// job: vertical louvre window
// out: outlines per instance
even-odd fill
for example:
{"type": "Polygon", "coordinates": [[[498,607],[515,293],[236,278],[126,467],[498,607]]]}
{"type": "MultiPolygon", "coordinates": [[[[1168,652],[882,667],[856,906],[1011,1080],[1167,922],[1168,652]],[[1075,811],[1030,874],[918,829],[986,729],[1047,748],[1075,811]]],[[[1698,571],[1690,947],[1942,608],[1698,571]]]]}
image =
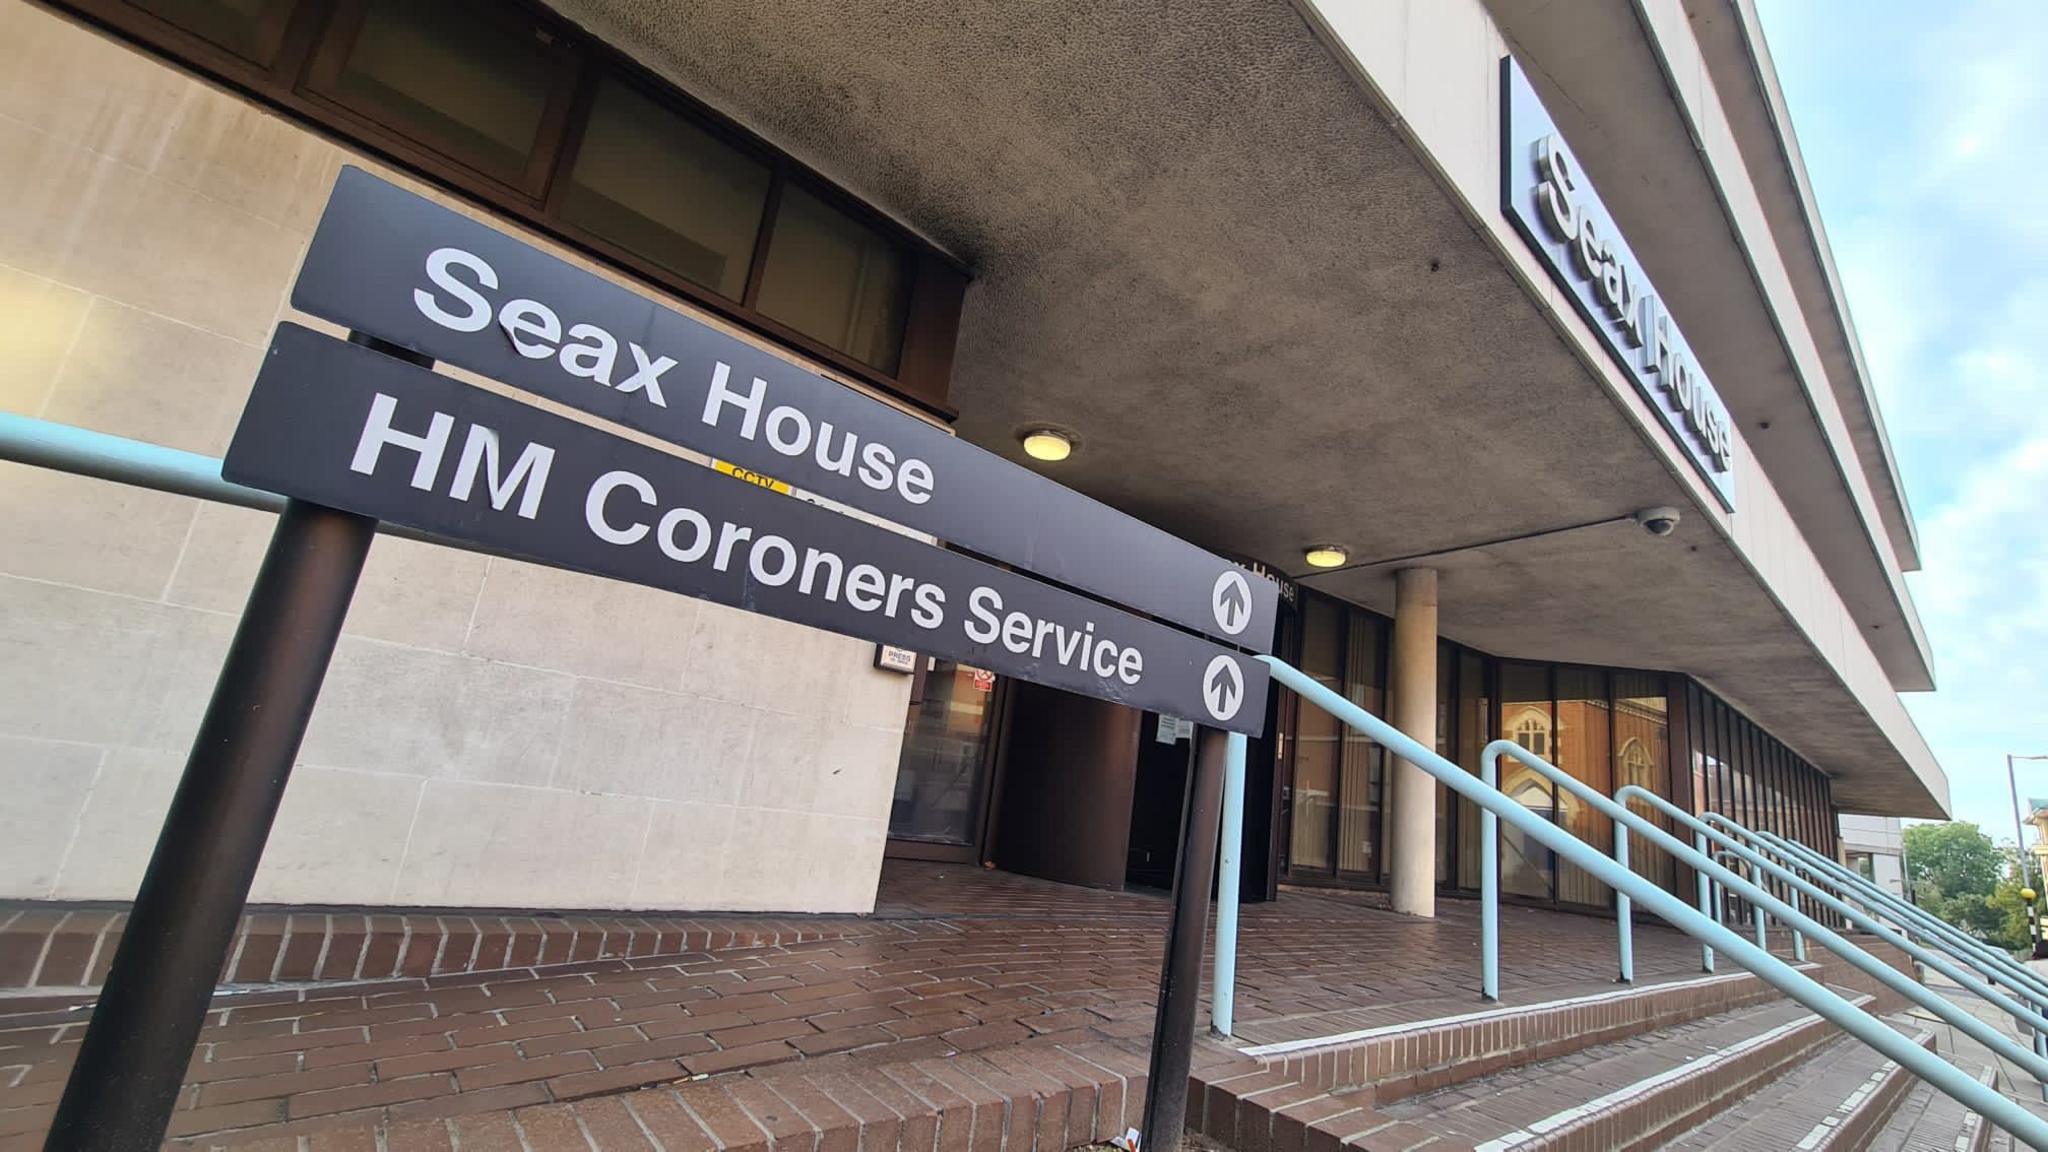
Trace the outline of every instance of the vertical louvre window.
{"type": "MultiPolygon", "coordinates": [[[[1305,705],[1299,709],[1295,739],[1290,859],[1293,869],[1329,872],[1333,869],[1332,836],[1337,803],[1338,771],[1344,731],[1339,721],[1321,708],[1305,705]]],[[[1336,603],[1317,596],[1304,599],[1301,670],[1331,690],[1342,692],[1345,655],[1345,616],[1336,603]]]]}
{"type": "MultiPolygon", "coordinates": [[[[1370,880],[1380,877],[1386,759],[1381,745],[1345,725],[1340,760],[1338,850],[1338,871],[1370,880]]],[[[1374,714],[1385,713],[1386,696],[1382,687],[1381,666],[1383,648],[1380,624],[1375,619],[1353,611],[1349,616],[1349,634],[1343,693],[1347,699],[1374,714]]]]}
{"type": "Polygon", "coordinates": [[[768,166],[753,159],[623,82],[606,78],[600,85],[563,197],[561,211],[566,222],[704,288],[737,301],[743,295],[773,176],[768,166]]]}
{"type": "Polygon", "coordinates": [[[138,7],[211,43],[242,58],[258,64],[268,64],[276,52],[291,6],[289,0],[137,0],[138,7]]]}
{"type": "Polygon", "coordinates": [[[473,0],[369,0],[359,7],[346,4],[337,16],[338,28],[357,22],[352,40],[342,33],[316,63],[312,86],[353,111],[390,126],[486,174],[523,188],[535,185],[534,158],[550,103],[559,96],[564,73],[556,39],[506,7],[473,0]]]}
{"type": "Polygon", "coordinates": [[[763,315],[886,372],[896,371],[908,305],[909,271],[904,253],[875,230],[830,207],[810,192],[792,183],[784,187],[770,240],[756,307],[763,315]]]}

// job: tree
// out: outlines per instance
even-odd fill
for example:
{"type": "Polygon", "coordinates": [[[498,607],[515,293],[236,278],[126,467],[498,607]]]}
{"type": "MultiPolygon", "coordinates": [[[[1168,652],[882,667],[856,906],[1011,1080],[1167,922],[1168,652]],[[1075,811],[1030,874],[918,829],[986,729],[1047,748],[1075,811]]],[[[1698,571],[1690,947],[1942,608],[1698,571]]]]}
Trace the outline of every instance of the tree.
{"type": "Polygon", "coordinates": [[[1991,897],[2006,871],[2006,861],[1994,842],[1973,823],[1953,822],[1906,827],[1904,834],[1907,879],[1916,898],[1991,897]]]}
{"type": "Polygon", "coordinates": [[[2017,952],[2031,948],[2029,924],[2029,906],[2022,896],[2023,884],[2017,876],[2008,876],[1986,901],[1987,908],[1996,918],[1995,926],[1983,934],[1985,939],[1993,945],[2017,952]]]}
{"type": "Polygon", "coordinates": [[[2027,914],[2016,853],[2001,849],[1973,823],[1956,822],[1913,826],[1904,829],[1907,881],[1918,904],[1928,912],[1994,945],[2015,950],[2029,946],[2027,914]]]}

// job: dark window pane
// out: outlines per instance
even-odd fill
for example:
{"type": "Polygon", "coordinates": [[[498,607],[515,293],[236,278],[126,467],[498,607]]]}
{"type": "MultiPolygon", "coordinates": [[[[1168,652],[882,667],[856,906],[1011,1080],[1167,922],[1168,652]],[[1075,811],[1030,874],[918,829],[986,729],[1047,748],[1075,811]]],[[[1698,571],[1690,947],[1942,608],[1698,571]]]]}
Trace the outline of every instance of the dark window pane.
{"type": "Polygon", "coordinates": [[[792,182],[783,189],[756,306],[762,314],[866,363],[891,373],[896,370],[908,304],[909,273],[904,253],[881,234],[833,208],[792,182]]]}
{"type": "Polygon", "coordinates": [[[291,5],[291,0],[132,0],[141,8],[180,28],[250,61],[267,64],[273,55],[291,5]]]}
{"type": "MultiPolygon", "coordinates": [[[[1436,740],[1435,749],[1439,755],[1455,763],[1458,755],[1456,733],[1457,710],[1455,704],[1457,660],[1457,649],[1448,642],[1440,641],[1437,646],[1436,740]]],[[[1456,873],[1456,820],[1458,795],[1439,781],[1433,785],[1436,795],[1436,879],[1440,887],[1454,886],[1456,873]]]]}
{"type": "Polygon", "coordinates": [[[334,97],[388,126],[489,173],[517,184],[528,166],[556,79],[558,65],[552,39],[524,20],[509,18],[503,8],[470,0],[371,0],[360,30],[334,84],[334,97]]]}
{"type": "Polygon", "coordinates": [[[626,84],[608,79],[601,85],[570,176],[561,211],[566,221],[697,284],[737,301],[742,295],[770,184],[770,169],[626,84]]]}
{"type": "MultiPolygon", "coordinates": [[[[1479,768],[1481,750],[1492,738],[1492,713],[1488,682],[1489,668],[1483,658],[1471,651],[1459,649],[1457,712],[1458,751],[1455,758],[1460,765],[1476,775],[1479,768]]],[[[1476,804],[1460,797],[1458,817],[1459,840],[1458,885],[1462,888],[1477,890],[1480,886],[1480,816],[1476,804]]]]}
{"type": "MultiPolygon", "coordinates": [[[[1338,765],[1343,736],[1341,724],[1325,710],[1305,702],[1298,708],[1293,768],[1289,860],[1292,869],[1328,872],[1332,867],[1331,826],[1336,799],[1338,765]]],[[[1311,595],[1303,600],[1302,671],[1330,689],[1339,691],[1345,650],[1345,614],[1335,602],[1311,595]]]]}

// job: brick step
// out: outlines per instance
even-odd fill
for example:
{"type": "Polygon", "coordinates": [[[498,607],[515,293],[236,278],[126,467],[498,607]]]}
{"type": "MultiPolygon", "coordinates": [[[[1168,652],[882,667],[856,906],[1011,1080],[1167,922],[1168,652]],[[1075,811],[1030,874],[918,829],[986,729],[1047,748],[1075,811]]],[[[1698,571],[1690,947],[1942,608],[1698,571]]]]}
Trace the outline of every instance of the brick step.
{"type": "Polygon", "coordinates": [[[1369,1018],[1396,1022],[1337,1034],[1240,1047],[1243,1062],[1198,1071],[1190,1091],[1189,1129],[1229,1147],[1257,1152],[1300,1152],[1312,1137],[1328,1144],[1332,1131],[1309,1129],[1372,1119],[1345,1113],[1382,1107],[1404,1098],[1621,1039],[1777,999],[1777,992],[1745,972],[1621,988],[1527,1004],[1510,1004],[1428,1018],[1404,1018],[1403,1014],[1442,1008],[1439,1002],[1374,1007],[1369,1018]]]}
{"type": "Polygon", "coordinates": [[[382,1148],[388,1152],[451,1152],[476,1147],[601,1152],[772,1152],[798,1147],[813,1152],[1056,1152],[1105,1141],[1141,1123],[1146,1086],[1146,1051],[1140,1043],[1042,1037],[1032,1042],[897,1061],[861,1052],[649,1087],[608,1090],[593,1084],[591,1094],[548,1102],[484,1093],[401,1102],[282,1123],[268,1122],[173,1138],[166,1149],[221,1150],[288,1148],[303,1135],[313,1151],[382,1148]]]}
{"type": "MultiPolygon", "coordinates": [[[[1871,1152],[1985,1152],[1993,1146],[1994,1136],[2002,1137],[2006,1134],[1994,1130],[1982,1117],[1946,1095],[1918,1081],[1912,1082],[1889,1122],[1874,1136],[1868,1147],[1871,1152]]],[[[2000,1080],[1995,1066],[1986,1065],[1976,1074],[1979,1082],[1997,1091],[2000,1080]]]]}
{"type": "MultiPolygon", "coordinates": [[[[1887,1125],[1906,1118],[1904,1106],[1912,1092],[1925,1089],[1910,1073],[1860,1042],[1840,1036],[1809,1060],[1665,1146],[1673,1152],[1760,1152],[1767,1149],[1797,1148],[1809,1152],[1857,1152],[1870,1147],[1887,1125]]],[[[1914,1146],[1958,1152],[1953,1139],[1962,1126],[1960,1106],[1953,1118],[1940,1111],[1928,1117],[1930,1131],[1947,1121],[1949,1133],[1940,1143],[1914,1146]]],[[[1932,1032],[1919,1031],[1906,1017],[1893,1017],[1889,1022],[1931,1048],[1932,1032]]],[[[1902,1144],[1894,1144],[1890,1152],[1900,1152],[1902,1144]]]]}
{"type": "Polygon", "coordinates": [[[1783,1074],[1838,1034],[1834,1027],[1793,1002],[1779,1002],[1650,1032],[1403,1101],[1382,1110],[1388,1118],[1434,1137],[1400,1146],[1449,1152],[1454,1149],[1513,1152],[1574,1148],[1628,1149],[1653,1147],[1783,1074]]]}

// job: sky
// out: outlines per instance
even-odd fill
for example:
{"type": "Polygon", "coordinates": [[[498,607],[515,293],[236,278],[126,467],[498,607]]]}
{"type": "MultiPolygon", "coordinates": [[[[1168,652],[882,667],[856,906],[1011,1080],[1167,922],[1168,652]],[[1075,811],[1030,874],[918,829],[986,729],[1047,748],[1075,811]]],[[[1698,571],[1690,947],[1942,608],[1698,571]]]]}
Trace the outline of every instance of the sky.
{"type": "MultiPolygon", "coordinates": [[[[1938,3],[1891,0],[1758,0],[1758,8],[1918,528],[1923,569],[1906,577],[1933,649],[1938,692],[1906,695],[1907,706],[1949,776],[1955,818],[1975,822],[2009,842],[2014,834],[2004,754],[2048,755],[2048,68],[2048,5],[2038,0],[1938,3]]],[[[2048,798],[2048,761],[2018,764],[2019,794],[2048,798]]]]}

